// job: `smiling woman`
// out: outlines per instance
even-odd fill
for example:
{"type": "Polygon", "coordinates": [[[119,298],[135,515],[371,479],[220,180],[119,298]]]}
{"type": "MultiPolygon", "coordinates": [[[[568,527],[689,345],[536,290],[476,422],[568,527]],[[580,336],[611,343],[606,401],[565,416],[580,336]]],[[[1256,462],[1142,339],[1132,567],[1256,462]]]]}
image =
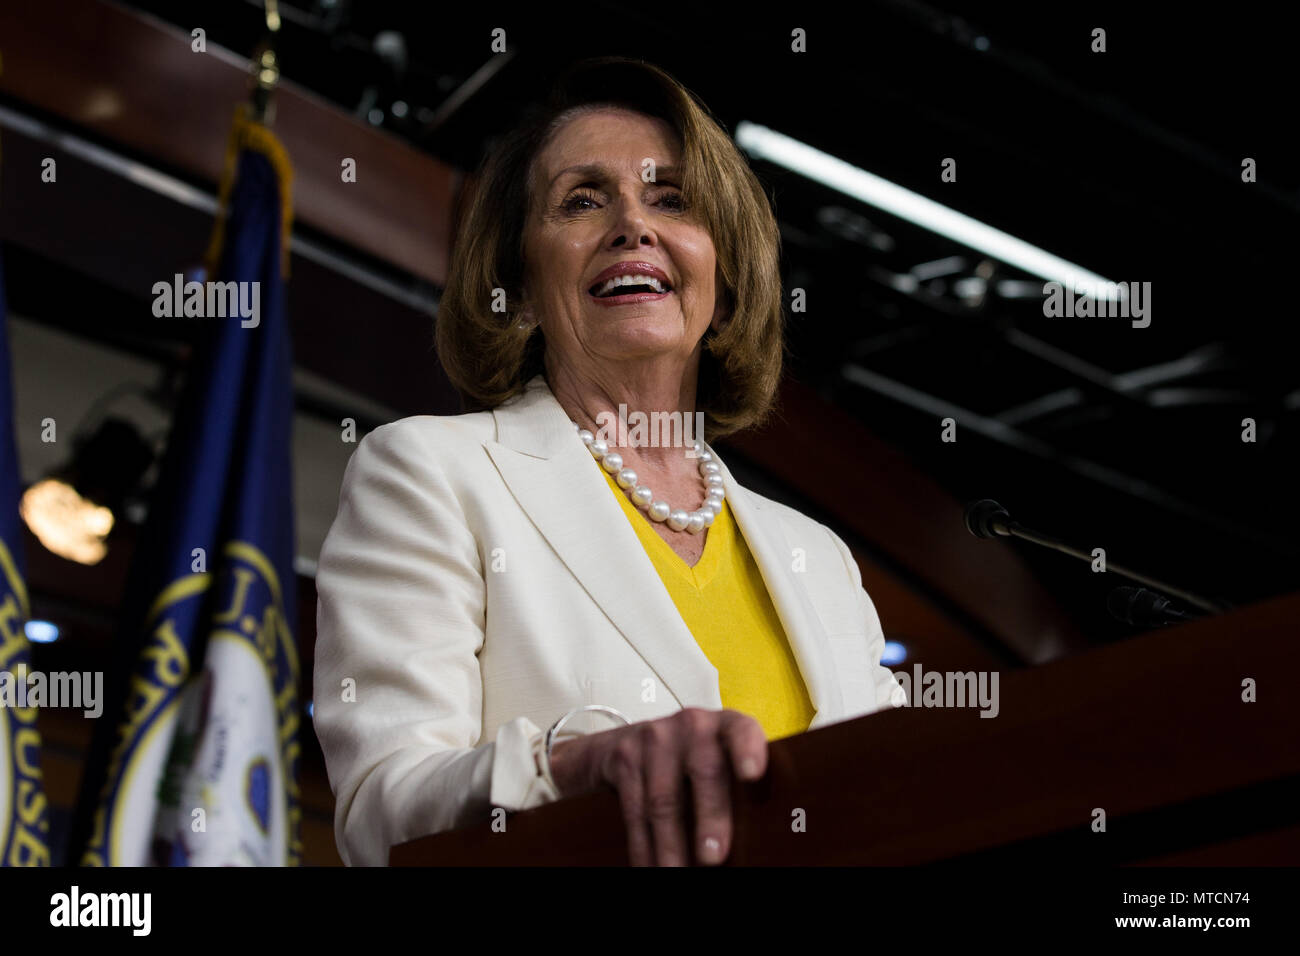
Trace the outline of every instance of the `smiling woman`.
{"type": "MultiPolygon", "coordinates": [[[[439,306],[436,339],[440,361],[470,410],[490,409],[523,392],[527,382],[543,371],[547,339],[556,332],[527,290],[558,292],[547,264],[529,262],[524,245],[530,218],[536,227],[535,239],[557,234],[572,242],[581,232],[596,236],[623,201],[636,199],[649,214],[681,224],[680,235],[708,239],[717,271],[707,279],[723,300],[726,313],[744,321],[711,324],[702,344],[696,402],[705,412],[710,439],[757,424],[770,412],[782,368],[784,333],[780,296],[779,231],[763,188],[738,149],[702,103],[670,76],[649,64],[606,57],[581,64],[557,83],[548,102],[532,109],[521,125],[487,161],[455,246],[449,280],[439,306]],[[506,313],[491,310],[496,289],[505,292],[506,313]],[[531,283],[524,268],[534,269],[531,283]]],[[[674,289],[680,313],[684,294],[698,299],[705,290],[674,289]]],[[[600,276],[593,274],[580,291],[588,292],[600,276]]],[[[671,285],[672,276],[656,275],[671,285]]]]}
{"type": "Polygon", "coordinates": [[[336,797],[336,838],[348,863],[383,863],[392,844],[600,786],[618,790],[633,863],[721,862],[731,847],[730,786],[764,773],[767,741],[888,706],[895,683],[880,662],[884,634],[849,551],[831,529],[739,485],[707,440],[643,441],[644,429],[604,426],[702,416],[706,440],[757,424],[771,411],[784,356],[776,223],[759,183],[728,136],[688,92],[660,70],[638,61],[600,60],[581,64],[487,162],[456,246],[435,329],[439,359],[471,411],[457,416],[410,418],[378,428],[359,444],[345,474],[338,515],[320,554],[316,688],[346,688],[343,696],[317,691],[314,719],[336,797]]]}

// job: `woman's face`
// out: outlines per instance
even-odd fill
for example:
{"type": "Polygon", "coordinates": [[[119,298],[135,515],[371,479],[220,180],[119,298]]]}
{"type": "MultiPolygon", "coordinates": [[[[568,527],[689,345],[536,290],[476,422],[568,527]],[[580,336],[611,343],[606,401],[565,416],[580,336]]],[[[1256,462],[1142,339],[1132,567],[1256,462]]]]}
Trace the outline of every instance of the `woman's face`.
{"type": "Polygon", "coordinates": [[[577,116],[559,130],[535,160],[533,204],[525,228],[525,299],[546,338],[548,363],[558,363],[585,377],[598,378],[599,365],[641,359],[676,359],[684,369],[697,360],[699,343],[711,323],[718,325],[726,318],[714,247],[703,225],[683,209],[677,138],[664,121],[621,109],[606,109],[577,116]],[[599,279],[609,267],[628,262],[644,263],[666,283],[666,293],[631,292],[606,298],[593,294],[608,290],[599,279]],[[642,173],[653,164],[654,181],[646,182],[642,173]]]}

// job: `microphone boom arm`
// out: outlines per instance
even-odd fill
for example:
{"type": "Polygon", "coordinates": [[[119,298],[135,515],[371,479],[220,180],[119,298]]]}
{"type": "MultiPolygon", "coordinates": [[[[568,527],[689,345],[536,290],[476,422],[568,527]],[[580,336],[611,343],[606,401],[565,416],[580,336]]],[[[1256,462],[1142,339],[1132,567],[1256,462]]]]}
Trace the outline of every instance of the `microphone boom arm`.
{"type": "MultiPolygon", "coordinates": [[[[1016,537],[1088,562],[1093,560],[1092,554],[1049,535],[1027,528],[1012,519],[1005,509],[988,498],[972,504],[966,511],[966,526],[977,537],[1016,537]]],[[[1157,579],[1112,562],[1107,559],[1106,570],[1176,598],[1209,613],[1221,613],[1230,607],[1168,584],[1157,579]]]]}

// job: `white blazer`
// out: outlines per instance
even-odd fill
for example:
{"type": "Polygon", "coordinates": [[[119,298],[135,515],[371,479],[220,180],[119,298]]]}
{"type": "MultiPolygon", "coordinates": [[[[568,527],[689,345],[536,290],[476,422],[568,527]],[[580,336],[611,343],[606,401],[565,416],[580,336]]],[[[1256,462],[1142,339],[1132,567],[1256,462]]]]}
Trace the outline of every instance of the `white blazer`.
{"type": "MultiPolygon", "coordinates": [[[[536,771],[533,750],[545,729],[572,707],[592,703],[608,704],[637,721],[667,716],[686,706],[721,709],[718,676],[680,616],[633,528],[543,377],[536,376],[523,394],[493,411],[453,416],[414,416],[382,426],[364,437],[349,461],[341,488],[339,510],[321,551],[317,575],[318,625],[314,673],[314,722],[336,800],[335,833],[341,858],[350,865],[385,865],[390,846],[430,833],[489,819],[493,808],[526,809],[558,798],[536,771]]],[[[880,662],[884,644],[880,622],[848,548],[829,528],[738,485],[719,456],[728,503],[766,582],[816,711],[812,729],[886,707],[897,684],[880,662]]],[[[616,726],[590,717],[588,731],[616,726]]]]}

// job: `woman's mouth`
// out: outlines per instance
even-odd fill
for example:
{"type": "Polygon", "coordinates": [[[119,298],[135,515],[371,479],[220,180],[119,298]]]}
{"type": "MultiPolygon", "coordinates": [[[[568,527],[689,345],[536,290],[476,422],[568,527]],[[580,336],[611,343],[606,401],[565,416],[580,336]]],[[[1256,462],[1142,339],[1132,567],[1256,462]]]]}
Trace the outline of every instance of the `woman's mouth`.
{"type": "Polygon", "coordinates": [[[639,275],[623,275],[614,277],[596,285],[588,290],[589,294],[602,305],[622,305],[656,301],[666,298],[673,290],[669,284],[653,276],[639,275]]]}

